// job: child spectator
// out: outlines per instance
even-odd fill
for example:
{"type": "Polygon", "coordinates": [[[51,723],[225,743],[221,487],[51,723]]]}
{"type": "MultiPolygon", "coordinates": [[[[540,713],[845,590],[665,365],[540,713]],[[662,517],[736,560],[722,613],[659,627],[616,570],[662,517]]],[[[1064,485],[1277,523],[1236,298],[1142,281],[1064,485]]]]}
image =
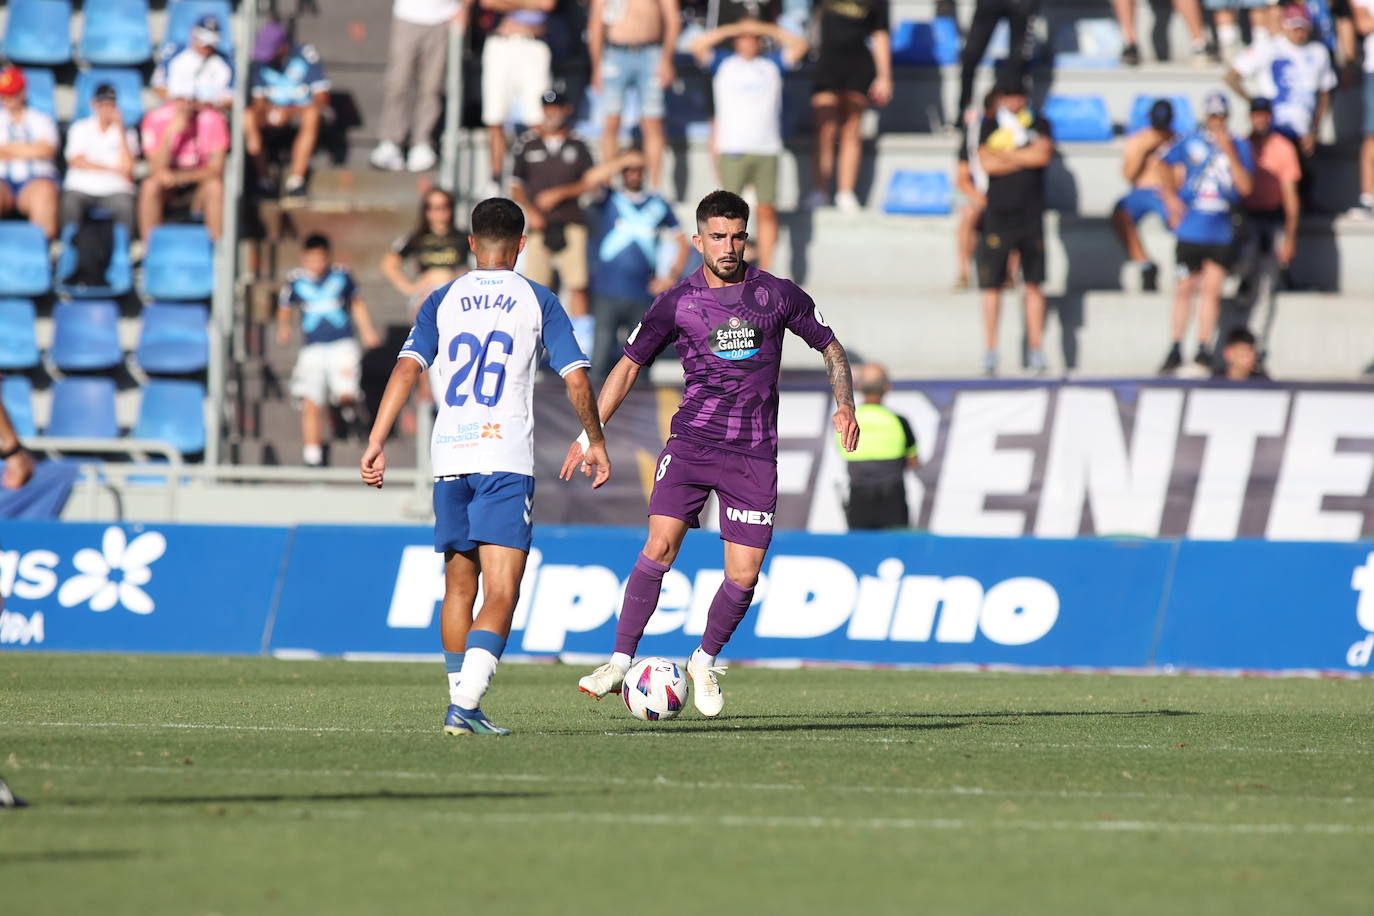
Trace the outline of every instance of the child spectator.
{"type": "Polygon", "coordinates": [[[329,102],[330,81],[325,76],[317,51],[310,44],[293,45],[284,26],[273,22],[262,26],[255,43],[253,73],[251,83],[252,102],[244,119],[246,152],[254,159],[260,188],[271,192],[263,135],[265,131],[286,129],[294,125],[298,129],[292,145],[289,169],[283,188],[287,197],[306,197],[305,179],[329,102]]]}
{"type": "Polygon", "coordinates": [[[0,195],[0,217],[16,211],[40,228],[49,240],[57,236],[59,200],[55,160],[59,139],[56,125],[51,117],[27,106],[25,77],[18,67],[10,65],[0,71],[0,195]]]}
{"type": "Polygon", "coordinates": [[[1174,114],[1172,103],[1164,98],[1154,102],[1150,112],[1150,126],[1140,129],[1127,138],[1124,146],[1122,172],[1133,189],[1115,204],[1112,217],[1113,226],[1130,262],[1129,267],[1138,278],[1140,287],[1148,292],[1157,289],[1158,271],[1156,264],[1146,255],[1136,226],[1144,216],[1154,212],[1165,225],[1170,224],[1160,189],[1169,179],[1169,169],[1163,162],[1163,157],[1178,139],[1171,126],[1174,114]]]}
{"type": "Polygon", "coordinates": [[[291,395],[300,401],[302,412],[303,461],[308,466],[323,465],[323,406],[337,405],[346,425],[355,430],[360,426],[356,406],[360,398],[359,379],[362,346],[370,349],[381,344],[366,305],[358,296],[356,285],[348,269],[331,263],[330,241],[324,235],[314,234],[304,241],[300,267],[290,272],[280,294],[277,315],[277,345],[284,346],[290,342],[293,311],[299,309],[303,341],[291,379],[291,395]]]}
{"type": "Polygon", "coordinates": [[[142,143],[148,165],[148,172],[139,190],[139,224],[145,244],[154,228],[162,222],[167,205],[175,197],[189,195],[191,211],[202,213],[205,226],[212,240],[217,240],[221,232],[224,202],[223,174],[229,143],[228,127],[224,117],[215,107],[194,103],[195,86],[188,76],[180,76],[168,85],[169,101],[146,115],[142,125],[142,143]]]}
{"type": "Polygon", "coordinates": [[[169,43],[163,47],[151,83],[164,99],[171,97],[170,86],[192,86],[192,97],[195,101],[225,110],[231,106],[234,83],[233,65],[219,49],[221,34],[219,21],[213,16],[204,16],[191,29],[188,45],[169,43]]]}
{"type": "Polygon", "coordinates": [[[421,172],[433,169],[439,160],[431,142],[441,111],[440,100],[448,56],[448,37],[450,24],[460,21],[463,5],[457,0],[394,0],[387,63],[384,77],[385,93],[380,128],[380,141],[369,158],[374,167],[387,170],[421,172]],[[408,136],[410,145],[408,154],[401,153],[408,136]]]}
{"type": "Polygon", "coordinates": [[[1221,352],[1223,364],[1214,370],[1213,377],[1237,382],[1250,381],[1267,381],[1271,378],[1262,367],[1254,334],[1246,328],[1238,327],[1229,332],[1221,352]]]}

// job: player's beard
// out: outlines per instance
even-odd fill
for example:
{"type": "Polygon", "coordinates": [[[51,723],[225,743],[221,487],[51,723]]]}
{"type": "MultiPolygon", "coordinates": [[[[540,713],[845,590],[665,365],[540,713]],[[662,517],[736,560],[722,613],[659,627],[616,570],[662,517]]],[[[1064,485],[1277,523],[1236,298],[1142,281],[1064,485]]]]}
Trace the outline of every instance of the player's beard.
{"type": "Polygon", "coordinates": [[[705,260],[706,267],[722,281],[729,283],[737,282],[743,278],[744,271],[746,266],[742,256],[726,255],[714,261],[705,260]]]}

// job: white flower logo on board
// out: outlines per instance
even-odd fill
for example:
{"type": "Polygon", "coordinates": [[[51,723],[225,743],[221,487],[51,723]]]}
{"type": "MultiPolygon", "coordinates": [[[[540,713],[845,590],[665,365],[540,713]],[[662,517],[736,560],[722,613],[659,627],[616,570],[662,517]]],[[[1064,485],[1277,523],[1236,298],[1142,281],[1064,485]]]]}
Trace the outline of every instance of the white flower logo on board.
{"type": "Polygon", "coordinates": [[[145,615],[155,611],[154,602],[143,588],[152,578],[150,566],[166,552],[166,539],[161,533],[154,531],[144,532],[129,542],[122,528],[111,526],[104,532],[101,551],[85,548],[77,552],[72,561],[79,573],[63,584],[57,596],[59,603],[65,607],[72,607],[90,601],[90,610],[98,612],[109,611],[117,602],[130,612],[145,615]]]}

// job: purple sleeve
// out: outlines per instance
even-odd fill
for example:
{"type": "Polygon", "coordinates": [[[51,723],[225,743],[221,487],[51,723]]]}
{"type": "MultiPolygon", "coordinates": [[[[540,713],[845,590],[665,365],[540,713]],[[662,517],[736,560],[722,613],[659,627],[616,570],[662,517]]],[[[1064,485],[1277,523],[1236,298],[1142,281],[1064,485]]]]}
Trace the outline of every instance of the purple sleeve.
{"type": "Polygon", "coordinates": [[[679,296],[675,290],[669,290],[659,295],[627,338],[624,348],[624,355],[634,362],[642,366],[650,364],[677,336],[676,309],[679,296]]]}
{"type": "Polygon", "coordinates": [[[819,309],[809,295],[795,284],[788,282],[784,293],[788,304],[787,312],[788,316],[787,328],[802,339],[815,350],[821,351],[835,339],[835,334],[826,323],[819,309]]]}

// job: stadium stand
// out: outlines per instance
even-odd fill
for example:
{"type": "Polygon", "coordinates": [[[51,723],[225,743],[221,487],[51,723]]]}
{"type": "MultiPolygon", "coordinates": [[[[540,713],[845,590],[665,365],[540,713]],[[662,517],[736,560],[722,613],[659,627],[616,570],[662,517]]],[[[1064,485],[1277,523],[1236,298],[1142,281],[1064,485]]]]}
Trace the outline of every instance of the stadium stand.
{"type": "Polygon", "coordinates": [[[143,308],[140,335],[134,359],[147,374],[180,375],[199,372],[206,368],[208,360],[207,309],[203,305],[191,303],[150,303],[143,308]]]}
{"type": "Polygon", "coordinates": [[[141,65],[151,59],[152,47],[147,0],[102,0],[98,3],[89,3],[83,6],[84,20],[77,53],[81,60],[93,67],[125,67],[141,65]]]}
{"type": "Polygon", "coordinates": [[[71,61],[70,21],[72,17],[72,6],[69,0],[11,0],[3,44],[3,55],[13,63],[54,67],[71,61]]]}
{"type": "Polygon", "coordinates": [[[120,436],[115,407],[116,387],[113,379],[101,376],[70,376],[55,381],[52,387],[51,415],[45,431],[48,436],[99,439],[114,439],[120,436]]]}
{"type": "Polygon", "coordinates": [[[185,455],[200,454],[205,448],[204,406],[205,390],[198,382],[169,379],[151,379],[143,386],[138,418],[131,432],[132,438],[162,440],[168,442],[185,455]]]}
{"type": "Polygon", "coordinates": [[[56,117],[55,94],[55,76],[53,70],[40,67],[21,67],[25,78],[29,106],[50,116],[56,117]]]}
{"type": "Polygon", "coordinates": [[[1045,100],[1042,113],[1053,124],[1055,140],[1059,142],[1108,142],[1114,137],[1115,129],[1103,100],[1095,95],[1068,96],[1064,95],[1052,95],[1045,100]]]}
{"type": "Polygon", "coordinates": [[[34,437],[37,433],[37,427],[34,418],[32,403],[32,382],[25,376],[19,375],[0,376],[0,396],[18,435],[22,437],[34,437]]]}
{"type": "Polygon", "coordinates": [[[156,227],[150,238],[144,264],[144,295],[155,300],[171,300],[192,301],[209,299],[213,291],[213,250],[209,236],[203,226],[171,224],[156,227]]]}
{"type": "Polygon", "coordinates": [[[48,243],[39,227],[26,222],[12,220],[0,222],[0,249],[6,256],[5,269],[0,272],[0,296],[15,296],[28,297],[39,296],[49,292],[52,287],[51,267],[48,258],[48,243]]]}
{"type": "Polygon", "coordinates": [[[33,303],[26,299],[0,299],[0,371],[27,370],[39,365],[39,354],[35,331],[36,312],[33,303]]]}
{"type": "Polygon", "coordinates": [[[57,304],[53,313],[53,342],[50,353],[54,365],[63,372],[75,372],[112,369],[122,363],[123,355],[118,336],[118,307],[113,301],[68,301],[57,304]]]}
{"type": "Polygon", "coordinates": [[[133,287],[133,272],[130,260],[130,248],[127,230],[117,222],[111,222],[110,229],[112,246],[110,259],[104,273],[104,283],[80,283],[75,276],[78,270],[78,253],[75,243],[75,237],[79,227],[76,223],[65,226],[60,237],[61,249],[55,271],[57,292],[75,298],[118,298],[130,292],[133,287]]]}

